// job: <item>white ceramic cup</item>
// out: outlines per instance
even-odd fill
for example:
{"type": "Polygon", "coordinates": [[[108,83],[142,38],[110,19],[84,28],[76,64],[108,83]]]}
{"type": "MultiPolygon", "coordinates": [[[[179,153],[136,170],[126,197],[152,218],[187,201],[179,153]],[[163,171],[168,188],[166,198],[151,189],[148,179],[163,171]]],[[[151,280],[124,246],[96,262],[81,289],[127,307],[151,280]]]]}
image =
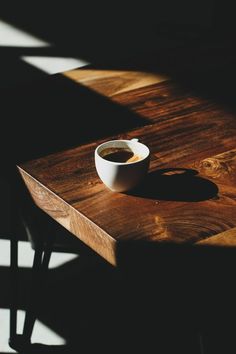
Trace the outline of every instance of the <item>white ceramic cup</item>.
{"type": "Polygon", "coordinates": [[[95,151],[95,164],[98,175],[102,181],[107,187],[113,191],[120,192],[124,192],[129,190],[133,188],[138,185],[148,172],[150,157],[150,152],[149,148],[145,145],[139,142],[138,139],[134,139],[130,140],[112,140],[104,143],[98,146],[95,151]],[[136,155],[137,155],[141,158],[137,161],[131,162],[116,162],[107,160],[101,156],[103,150],[109,148],[124,148],[132,151],[136,155]]]}

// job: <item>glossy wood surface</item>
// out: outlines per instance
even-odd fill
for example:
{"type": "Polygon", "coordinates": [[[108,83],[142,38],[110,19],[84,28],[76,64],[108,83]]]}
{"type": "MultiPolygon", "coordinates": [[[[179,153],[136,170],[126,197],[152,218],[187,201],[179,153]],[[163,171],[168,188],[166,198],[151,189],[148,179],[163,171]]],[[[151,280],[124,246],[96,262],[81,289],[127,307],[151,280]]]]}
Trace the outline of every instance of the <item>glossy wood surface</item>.
{"type": "MultiPolygon", "coordinates": [[[[19,165],[19,170],[36,204],[58,222],[65,227],[113,265],[117,264],[119,243],[143,241],[148,243],[193,244],[217,246],[236,246],[236,113],[210,95],[203,95],[167,75],[150,72],[122,70],[102,70],[89,67],[65,73],[66,77],[106,97],[142,118],[144,122],[142,126],[131,128],[115,136],[110,136],[82,145],[28,162],[19,165]],[[107,189],[97,176],[94,163],[94,149],[102,142],[113,138],[138,139],[149,146],[151,153],[151,161],[149,174],[141,186],[128,194],[114,193],[107,189]]],[[[96,120],[103,113],[99,111],[96,120]]]]}

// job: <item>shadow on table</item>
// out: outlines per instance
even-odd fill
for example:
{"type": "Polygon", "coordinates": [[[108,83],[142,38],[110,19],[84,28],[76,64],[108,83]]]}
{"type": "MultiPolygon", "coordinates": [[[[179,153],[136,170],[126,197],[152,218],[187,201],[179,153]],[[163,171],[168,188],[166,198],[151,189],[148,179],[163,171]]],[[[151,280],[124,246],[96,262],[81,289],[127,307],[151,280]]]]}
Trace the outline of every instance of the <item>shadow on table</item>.
{"type": "Polygon", "coordinates": [[[129,192],[129,194],[144,198],[158,199],[161,200],[195,202],[207,200],[216,197],[218,192],[218,187],[211,181],[199,176],[196,170],[181,168],[170,168],[168,169],[162,169],[149,173],[144,181],[140,186],[129,192]]]}
{"type": "Polygon", "coordinates": [[[1,150],[5,147],[9,146],[9,135],[14,143],[14,148],[7,149],[4,157],[6,157],[6,164],[10,162],[14,163],[49,154],[53,152],[62,150],[101,138],[106,138],[149,123],[148,120],[100,95],[93,91],[66,78],[61,75],[58,75],[41,81],[36,84],[27,86],[21,90],[18,89],[14,90],[2,92],[2,105],[1,109],[4,115],[2,122],[2,133],[0,144],[1,150]]]}

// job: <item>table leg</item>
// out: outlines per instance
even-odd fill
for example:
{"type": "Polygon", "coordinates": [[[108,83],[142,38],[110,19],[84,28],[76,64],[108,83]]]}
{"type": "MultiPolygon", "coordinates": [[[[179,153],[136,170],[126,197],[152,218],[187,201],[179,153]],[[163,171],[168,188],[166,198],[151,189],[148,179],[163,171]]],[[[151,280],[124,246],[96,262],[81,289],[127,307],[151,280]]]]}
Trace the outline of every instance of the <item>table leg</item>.
{"type": "MultiPolygon", "coordinates": [[[[17,319],[17,305],[15,300],[14,304],[11,310],[11,321],[9,345],[16,350],[24,350],[30,347],[31,343],[31,338],[36,318],[36,307],[37,303],[36,299],[38,291],[42,284],[43,277],[48,269],[51,253],[52,247],[51,243],[46,245],[44,251],[42,246],[38,246],[35,250],[32,272],[31,286],[28,299],[28,308],[26,308],[26,311],[24,323],[23,334],[18,336],[16,327],[17,319]]],[[[13,246],[12,255],[16,256],[15,255],[16,250],[13,246]]],[[[14,278],[13,280],[15,289],[17,287],[17,283],[14,278]]],[[[15,266],[15,257],[14,260],[12,267],[15,266]]]]}
{"type": "Polygon", "coordinates": [[[18,234],[19,230],[18,225],[18,206],[16,202],[17,198],[16,197],[16,187],[14,181],[14,177],[12,182],[12,176],[14,176],[14,173],[11,173],[9,179],[10,189],[10,193],[9,197],[10,199],[9,218],[10,224],[9,222],[10,230],[9,228],[10,242],[10,326],[9,330],[10,334],[9,341],[9,346],[14,349],[15,344],[17,341],[17,320],[18,298],[18,285],[19,281],[18,260],[18,234]]]}
{"type": "Polygon", "coordinates": [[[10,332],[9,345],[13,348],[15,341],[16,343],[17,333],[17,311],[18,290],[18,242],[17,238],[15,234],[11,236],[10,245],[10,278],[11,276],[10,285],[10,294],[11,298],[10,311],[10,332]]]}
{"type": "Polygon", "coordinates": [[[29,307],[26,312],[23,333],[24,340],[30,342],[30,340],[36,318],[36,305],[37,292],[41,286],[44,278],[48,269],[49,264],[52,250],[52,243],[48,242],[43,250],[41,246],[37,248],[36,247],[33,266],[32,277],[32,287],[30,292],[29,307]]]}
{"type": "Polygon", "coordinates": [[[23,332],[23,336],[24,340],[30,342],[30,340],[32,333],[36,317],[35,310],[35,296],[37,296],[38,283],[40,280],[40,274],[42,259],[43,252],[42,247],[40,247],[35,249],[34,259],[32,271],[31,287],[28,302],[28,307],[26,310],[24,325],[23,332]]]}

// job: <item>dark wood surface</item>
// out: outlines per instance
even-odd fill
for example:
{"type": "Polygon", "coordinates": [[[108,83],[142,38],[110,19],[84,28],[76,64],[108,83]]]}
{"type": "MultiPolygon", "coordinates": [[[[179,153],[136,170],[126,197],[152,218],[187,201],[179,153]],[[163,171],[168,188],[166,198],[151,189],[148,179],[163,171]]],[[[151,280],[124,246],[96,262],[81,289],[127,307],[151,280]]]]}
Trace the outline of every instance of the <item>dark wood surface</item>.
{"type": "MultiPolygon", "coordinates": [[[[96,92],[123,107],[143,121],[142,126],[131,128],[117,135],[108,136],[76,147],[20,164],[18,168],[36,204],[58,222],[65,227],[113,265],[117,264],[119,244],[141,241],[152,243],[223,246],[236,246],[236,139],[236,113],[221,100],[205,91],[194,90],[187,84],[160,71],[150,72],[142,70],[102,70],[90,67],[71,71],[64,74],[67,78],[96,92]],[[144,183],[135,190],[126,194],[110,192],[103,184],[97,176],[94,163],[94,151],[99,143],[113,138],[138,139],[149,146],[151,153],[150,171],[144,183]]],[[[93,120],[98,120],[103,113],[99,110],[93,120]]]]}

